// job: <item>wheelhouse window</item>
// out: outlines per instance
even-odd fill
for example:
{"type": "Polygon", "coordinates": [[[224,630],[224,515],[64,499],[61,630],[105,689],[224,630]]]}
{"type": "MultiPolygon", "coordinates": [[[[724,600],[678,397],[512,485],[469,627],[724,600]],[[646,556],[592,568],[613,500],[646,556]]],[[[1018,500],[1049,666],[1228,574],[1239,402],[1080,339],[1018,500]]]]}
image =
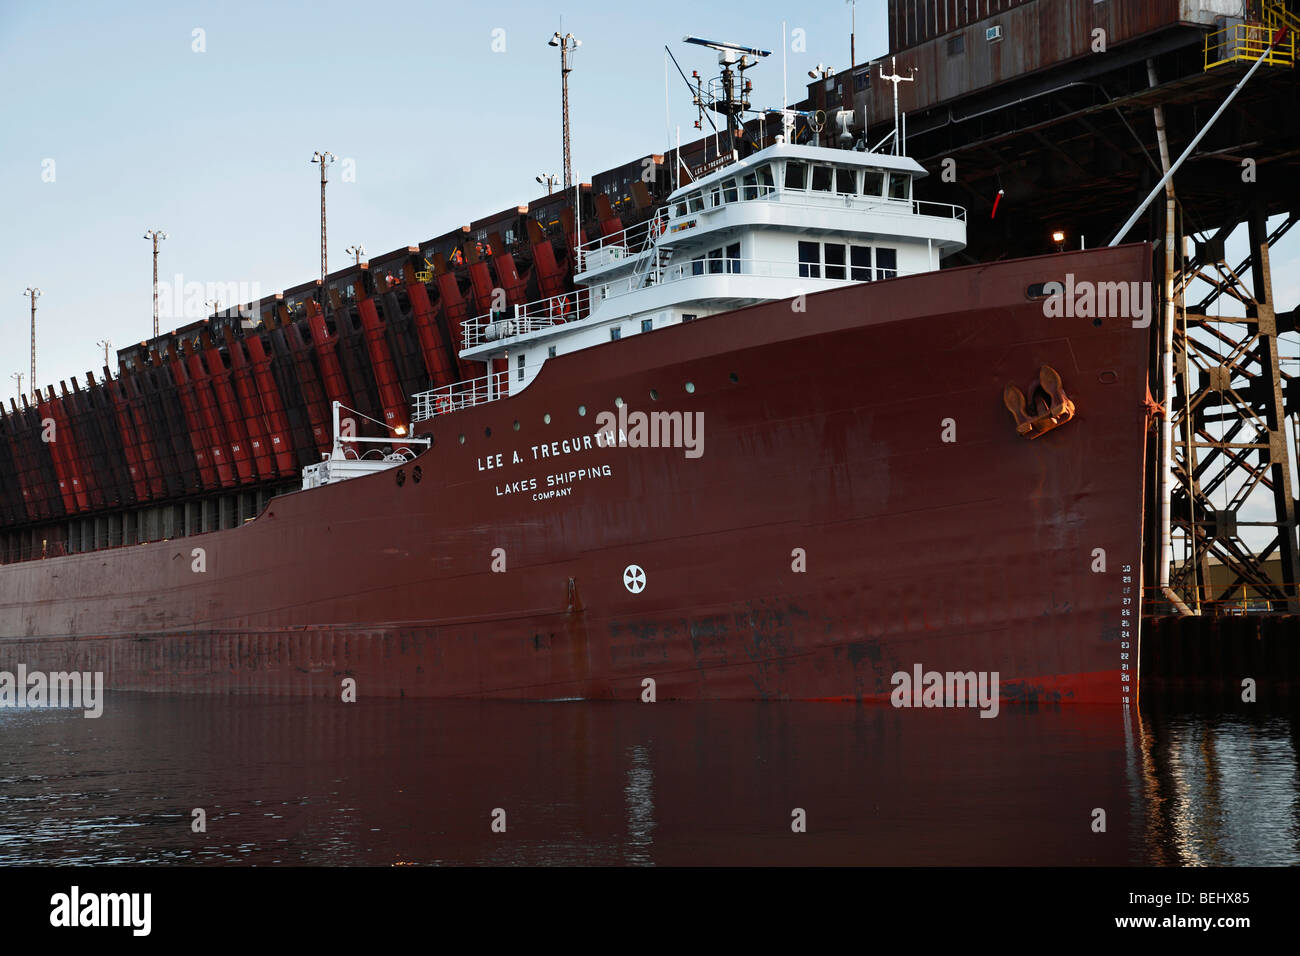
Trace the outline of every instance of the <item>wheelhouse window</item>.
{"type": "Polygon", "coordinates": [[[856,175],[854,170],[847,168],[836,168],[836,192],[843,194],[851,194],[856,192],[855,183],[856,175]]]}
{"type": "Polygon", "coordinates": [[[819,165],[813,166],[812,181],[812,189],[816,191],[830,192],[832,188],[833,174],[833,168],[829,166],[819,165]]]}
{"type": "Polygon", "coordinates": [[[708,267],[709,274],[720,274],[723,272],[722,249],[713,249],[707,254],[709,269],[708,267]]]}
{"type": "Polygon", "coordinates": [[[850,277],[853,281],[872,281],[872,260],[870,247],[860,246],[851,246],[850,257],[851,266],[850,277]]]}
{"type": "Polygon", "coordinates": [[[725,252],[726,256],[726,271],[729,273],[738,273],[741,271],[740,266],[740,242],[727,245],[725,252]]]}
{"type": "Polygon", "coordinates": [[[758,198],[758,193],[757,176],[753,173],[743,176],[743,196],[745,200],[752,200],[758,198]]]}
{"type": "Polygon", "coordinates": [[[687,212],[687,206],[685,200],[675,203],[673,210],[673,216],[677,218],[685,216],[687,212]]]}
{"type": "Polygon", "coordinates": [[[736,179],[728,179],[723,182],[722,187],[722,198],[725,203],[732,203],[738,201],[738,193],[736,179]]]}
{"type": "Polygon", "coordinates": [[[825,278],[830,279],[844,279],[846,275],[845,263],[846,249],[844,244],[826,243],[824,247],[825,269],[825,278]]]}
{"type": "Polygon", "coordinates": [[[794,161],[787,161],[785,169],[784,189],[802,190],[806,189],[807,176],[806,163],[794,161]]]}
{"type": "Polygon", "coordinates": [[[775,188],[773,172],[770,165],[765,164],[758,167],[756,171],[760,188],[760,195],[769,195],[775,188]]]}
{"type": "Polygon", "coordinates": [[[804,278],[820,278],[820,244],[816,242],[799,241],[798,246],[799,268],[799,277],[804,278]]]}
{"type": "Polygon", "coordinates": [[[716,208],[722,204],[721,191],[716,185],[709,191],[709,208],[716,208]]]}
{"type": "Polygon", "coordinates": [[[897,250],[892,248],[876,248],[876,275],[878,279],[887,279],[897,277],[897,250]]]}
{"type": "Polygon", "coordinates": [[[703,210],[703,197],[701,193],[697,192],[687,196],[687,205],[690,212],[699,212],[703,210]]]}
{"type": "Polygon", "coordinates": [[[884,175],[882,171],[873,169],[864,170],[862,190],[862,194],[866,196],[879,197],[884,195],[884,175]]]}
{"type": "Polygon", "coordinates": [[[910,190],[910,176],[904,173],[895,173],[890,173],[889,180],[889,198],[896,200],[906,200],[910,198],[909,194],[910,190]]]}

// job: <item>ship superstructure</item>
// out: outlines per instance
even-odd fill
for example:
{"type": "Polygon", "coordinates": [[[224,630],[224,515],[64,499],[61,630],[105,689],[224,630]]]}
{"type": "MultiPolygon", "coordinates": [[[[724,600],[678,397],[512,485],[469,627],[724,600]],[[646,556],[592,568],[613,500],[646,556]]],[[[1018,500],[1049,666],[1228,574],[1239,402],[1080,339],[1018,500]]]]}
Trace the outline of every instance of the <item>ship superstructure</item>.
{"type": "Polygon", "coordinates": [[[743,307],[844,286],[937,270],[941,260],[965,246],[965,213],[961,207],[913,200],[910,185],[927,172],[908,157],[778,142],[673,191],[663,209],[641,224],[586,242],[575,249],[577,289],[465,320],[461,359],[489,363],[500,370],[476,380],[429,391],[417,397],[416,421],[517,391],[530,384],[548,358],[743,307]]]}
{"type": "Polygon", "coordinates": [[[511,361],[511,385],[529,384],[547,357],[749,305],[869,281],[938,270],[941,259],[964,247],[965,215],[961,207],[913,201],[910,183],[927,172],[908,157],[778,142],[672,192],[664,208],[641,225],[590,241],[577,248],[574,280],[583,290],[517,306],[503,315],[488,313],[465,322],[463,359],[511,361]]]}

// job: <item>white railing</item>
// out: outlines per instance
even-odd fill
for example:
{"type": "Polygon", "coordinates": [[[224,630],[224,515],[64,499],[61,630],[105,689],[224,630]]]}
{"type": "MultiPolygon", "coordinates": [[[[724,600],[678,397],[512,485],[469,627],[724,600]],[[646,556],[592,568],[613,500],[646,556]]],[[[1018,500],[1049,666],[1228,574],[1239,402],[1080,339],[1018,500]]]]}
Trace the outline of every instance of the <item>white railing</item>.
{"type": "Polygon", "coordinates": [[[638,255],[652,247],[656,238],[663,232],[666,224],[666,214],[661,212],[644,222],[588,242],[576,247],[576,271],[581,272],[638,255]]]}
{"type": "Polygon", "coordinates": [[[586,288],[507,308],[505,311],[478,316],[461,322],[463,349],[585,318],[589,313],[590,294],[586,288]]]}
{"type": "MultiPolygon", "coordinates": [[[[851,265],[851,251],[845,249],[849,260],[842,266],[815,264],[806,265],[792,260],[770,260],[731,258],[718,258],[684,261],[602,283],[593,283],[592,288],[578,291],[580,308],[571,308],[565,316],[549,315],[543,305],[559,297],[515,307],[519,312],[517,316],[508,314],[490,321],[485,316],[462,322],[466,348],[497,341],[589,318],[592,305],[637,291],[691,279],[735,276],[779,279],[800,285],[809,284],[809,291],[821,283],[863,282],[916,274],[900,270],[851,265]],[[831,270],[844,273],[831,278],[826,273],[831,270]],[[814,268],[818,274],[810,275],[814,268]]],[[[794,293],[781,289],[773,289],[773,298],[782,298],[794,293]]]]}
{"type": "Polygon", "coordinates": [[[938,203],[929,201],[913,200],[912,203],[914,214],[919,215],[931,216],[939,218],[949,218],[960,221],[966,221],[966,208],[954,204],[938,203]]]}
{"type": "Polygon", "coordinates": [[[662,270],[594,285],[592,289],[598,302],[616,298],[646,288],[696,278],[710,278],[735,276],[773,278],[802,283],[837,282],[881,280],[909,274],[897,269],[883,269],[863,266],[853,267],[850,261],[841,266],[827,266],[823,264],[810,264],[806,267],[797,261],[730,258],[723,257],[674,263],[662,270]],[[828,269],[844,273],[831,278],[827,276],[828,269]],[[818,274],[814,276],[809,273],[815,268],[818,274]],[[866,269],[870,279],[861,273],[866,269]]]}
{"type": "Polygon", "coordinates": [[[589,242],[576,248],[577,271],[581,273],[642,255],[653,248],[661,235],[671,244],[677,223],[699,214],[706,214],[740,203],[755,201],[778,201],[781,205],[797,208],[822,209],[842,207],[878,214],[902,216],[923,216],[966,221],[966,210],[959,205],[919,200],[893,199],[885,196],[814,190],[792,190],[763,185],[746,185],[742,183],[733,188],[715,184],[699,195],[689,194],[676,200],[653,218],[635,226],[589,242]]]}
{"type": "Polygon", "coordinates": [[[963,206],[919,200],[895,199],[880,195],[869,195],[829,191],[780,189],[773,187],[758,187],[760,195],[752,197],[748,194],[756,187],[742,187],[737,199],[713,202],[716,187],[705,193],[702,208],[688,208],[684,214],[678,216],[674,211],[685,202],[681,198],[670,205],[674,212],[667,229],[671,240],[674,223],[698,214],[706,214],[741,203],[760,200],[777,202],[783,206],[823,210],[837,208],[857,209],[866,212],[905,216],[918,215],[966,221],[966,212],[963,206]]]}
{"type": "Polygon", "coordinates": [[[413,395],[413,423],[427,420],[439,415],[485,403],[508,395],[509,386],[508,369],[477,378],[456,383],[413,395]]]}

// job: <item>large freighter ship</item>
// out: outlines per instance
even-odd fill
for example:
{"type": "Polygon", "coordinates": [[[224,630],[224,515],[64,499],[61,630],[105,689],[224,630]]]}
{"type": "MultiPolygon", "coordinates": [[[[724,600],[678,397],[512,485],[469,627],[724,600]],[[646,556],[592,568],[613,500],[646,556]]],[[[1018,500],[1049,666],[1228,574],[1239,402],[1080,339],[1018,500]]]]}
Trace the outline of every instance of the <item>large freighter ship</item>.
{"type": "MultiPolygon", "coordinates": [[[[0,567],[0,670],[102,671],[110,689],[336,695],[349,677],[362,695],[519,698],[888,699],[894,674],[929,670],[993,673],[1004,699],[1120,703],[1135,698],[1150,322],[1103,304],[1150,288],[1151,252],[1146,244],[940,269],[965,243],[964,211],[914,200],[911,183],[927,171],[903,154],[802,143],[797,122],[757,138],[725,107],[728,126],[717,155],[693,166],[673,154],[663,201],[625,181],[641,221],[627,225],[602,193],[590,215],[516,213],[527,225],[355,268],[317,289],[253,304],[232,322],[208,322],[125,355],[119,376],[10,408],[0,438],[5,564],[0,567]],[[527,246],[531,261],[521,274],[513,253],[527,246]]],[[[724,106],[740,103],[726,79],[739,55],[723,49],[724,106]]]]}

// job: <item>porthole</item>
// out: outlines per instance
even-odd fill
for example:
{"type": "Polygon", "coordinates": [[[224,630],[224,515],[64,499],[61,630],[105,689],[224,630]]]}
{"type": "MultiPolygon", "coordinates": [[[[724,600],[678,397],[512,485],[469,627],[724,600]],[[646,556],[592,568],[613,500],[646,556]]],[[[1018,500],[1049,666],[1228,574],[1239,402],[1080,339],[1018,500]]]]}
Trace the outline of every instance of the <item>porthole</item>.
{"type": "Polygon", "coordinates": [[[492,433],[490,426],[489,427],[485,427],[484,431],[485,437],[490,438],[492,433]]]}
{"type": "Polygon", "coordinates": [[[694,393],[695,389],[695,386],[693,382],[686,382],[684,388],[687,393],[694,393]]]}
{"type": "Polygon", "coordinates": [[[545,413],[543,417],[544,424],[551,424],[551,416],[549,413],[545,413]]]}
{"type": "Polygon", "coordinates": [[[729,377],[732,383],[738,383],[738,376],[736,373],[732,372],[729,377]]]}
{"type": "Polygon", "coordinates": [[[1094,327],[1101,327],[1103,323],[1102,319],[1099,317],[1093,319],[1093,323],[1094,327]]]}
{"type": "Polygon", "coordinates": [[[458,440],[460,444],[464,444],[466,440],[465,436],[463,433],[458,436],[458,440]]]}
{"type": "Polygon", "coordinates": [[[418,484],[422,479],[422,466],[416,465],[412,471],[412,480],[418,484]]]}
{"type": "Polygon", "coordinates": [[[586,406],[581,404],[578,408],[578,412],[580,416],[585,416],[587,412],[586,406]]]}
{"type": "Polygon", "coordinates": [[[623,401],[621,397],[615,397],[614,403],[616,407],[622,407],[623,401]]]}
{"type": "Polygon", "coordinates": [[[517,419],[513,423],[513,430],[518,431],[520,430],[520,423],[517,419]]]}
{"type": "Polygon", "coordinates": [[[650,396],[653,401],[657,401],[659,397],[657,390],[652,388],[650,391],[650,396]]]}

